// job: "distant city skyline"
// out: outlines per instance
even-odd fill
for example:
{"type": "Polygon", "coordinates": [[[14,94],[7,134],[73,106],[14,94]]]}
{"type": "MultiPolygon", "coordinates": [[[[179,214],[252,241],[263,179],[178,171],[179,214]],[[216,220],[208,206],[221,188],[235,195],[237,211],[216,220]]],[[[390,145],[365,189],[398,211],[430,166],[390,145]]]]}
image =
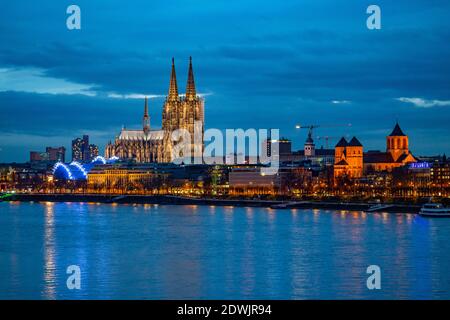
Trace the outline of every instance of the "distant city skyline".
{"type": "MultiPolygon", "coordinates": [[[[152,127],[161,127],[161,111],[169,82],[171,57],[175,57],[180,74],[187,72],[187,57],[192,56],[196,66],[197,90],[205,98],[205,128],[280,128],[280,136],[292,139],[294,151],[303,147],[308,132],[294,129],[296,124],[315,124],[352,123],[352,127],[320,128],[313,135],[317,149],[326,142],[316,140],[317,136],[357,136],[367,150],[385,150],[385,139],[397,121],[409,136],[411,151],[416,155],[449,154],[448,143],[450,139],[450,54],[448,12],[450,3],[443,1],[376,1],[382,11],[382,30],[368,30],[365,24],[367,3],[348,1],[337,4],[332,1],[289,1],[279,2],[250,0],[237,3],[201,1],[180,4],[159,2],[135,1],[133,6],[124,6],[120,1],[110,1],[107,6],[83,0],[77,2],[82,12],[82,30],[68,31],[65,24],[67,3],[44,1],[38,6],[29,6],[20,1],[2,4],[0,15],[0,40],[4,49],[0,54],[0,162],[26,162],[31,150],[42,150],[47,146],[62,146],[71,151],[71,140],[86,133],[102,154],[106,143],[114,137],[119,127],[140,128],[144,95],[148,96],[152,127]]],[[[329,140],[330,146],[335,146],[337,139],[329,140]]],[[[180,92],[184,92],[185,84],[180,82],[180,92]]]]}

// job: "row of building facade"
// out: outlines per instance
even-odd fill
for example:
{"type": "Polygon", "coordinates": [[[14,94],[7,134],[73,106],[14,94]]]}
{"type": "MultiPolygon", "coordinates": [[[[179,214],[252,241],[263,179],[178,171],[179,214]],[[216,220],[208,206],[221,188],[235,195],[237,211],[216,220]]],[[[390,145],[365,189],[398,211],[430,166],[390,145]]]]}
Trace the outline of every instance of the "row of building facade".
{"type": "Polygon", "coordinates": [[[275,175],[264,175],[260,165],[178,165],[167,163],[153,163],[139,164],[131,162],[122,162],[96,166],[90,171],[85,180],[57,180],[51,170],[31,168],[30,164],[0,165],[0,191],[67,193],[143,194],[172,194],[258,197],[262,196],[317,197],[344,196],[390,198],[413,198],[435,196],[450,197],[450,162],[444,157],[438,157],[432,162],[416,162],[405,166],[393,168],[392,171],[372,171],[359,178],[342,177],[336,182],[332,166],[321,167],[309,160],[305,160],[295,164],[283,164],[275,175]]]}
{"type": "MultiPolygon", "coordinates": [[[[51,166],[58,162],[66,163],[66,148],[62,146],[58,147],[46,147],[45,151],[30,151],[30,156],[29,161],[36,166],[40,165],[45,166],[51,166]]],[[[96,158],[99,154],[99,149],[97,145],[89,143],[89,136],[84,134],[82,138],[75,138],[72,142],[71,146],[72,156],[72,161],[82,162],[89,162],[96,158]]]]}
{"type": "MultiPolygon", "coordinates": [[[[196,92],[192,62],[190,57],[185,95],[179,94],[174,62],[173,58],[168,94],[163,104],[162,129],[152,129],[150,120],[148,99],[145,98],[141,130],[132,130],[123,128],[113,141],[108,143],[105,149],[105,159],[121,159],[118,163],[89,164],[89,170],[82,169],[81,164],[90,162],[98,156],[98,147],[89,143],[88,135],[72,140],[72,164],[81,170],[80,181],[69,174],[64,177],[55,175],[47,163],[65,162],[65,149],[48,147],[45,152],[31,152],[29,164],[0,166],[0,190],[13,190],[51,192],[130,193],[191,193],[196,194],[256,196],[265,195],[311,196],[346,195],[400,197],[416,197],[436,195],[448,195],[450,177],[449,163],[445,157],[437,157],[424,161],[410,152],[408,137],[397,123],[392,131],[386,138],[386,151],[366,151],[358,138],[347,139],[343,136],[333,149],[316,148],[310,129],[303,150],[292,151],[291,140],[283,138],[275,140],[267,139],[261,147],[269,158],[273,150],[278,150],[279,167],[277,173],[272,175],[264,174],[263,165],[254,163],[247,155],[242,163],[214,165],[176,165],[172,163],[175,158],[184,154],[174,155],[173,151],[176,146],[170,135],[177,129],[185,129],[192,137],[196,135],[196,124],[200,124],[200,140],[191,141],[190,147],[191,155],[203,151],[204,101],[196,92]],[[39,166],[40,162],[47,165],[39,166]]],[[[68,170],[68,166],[60,165],[60,171],[68,170]]],[[[241,158],[233,154],[234,159],[241,158]]]]}

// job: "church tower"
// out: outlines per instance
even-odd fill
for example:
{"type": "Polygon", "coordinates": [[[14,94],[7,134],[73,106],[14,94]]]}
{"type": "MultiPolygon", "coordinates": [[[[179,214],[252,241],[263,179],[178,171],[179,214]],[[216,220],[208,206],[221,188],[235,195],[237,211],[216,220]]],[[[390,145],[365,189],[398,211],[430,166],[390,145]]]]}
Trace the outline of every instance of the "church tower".
{"type": "Polygon", "coordinates": [[[189,60],[188,78],[187,82],[186,91],[186,100],[188,101],[192,101],[196,99],[196,91],[194,77],[193,69],[192,64],[192,57],[190,57],[189,60]]]}
{"type": "Polygon", "coordinates": [[[314,142],[312,138],[312,130],[310,129],[308,133],[308,136],[306,141],[304,145],[304,156],[307,157],[314,157],[315,155],[315,146],[314,142]]]}
{"type": "Polygon", "coordinates": [[[353,137],[347,145],[345,152],[346,152],[346,160],[349,166],[348,170],[350,174],[350,177],[355,178],[360,178],[363,174],[363,146],[357,138],[353,137]]]}
{"type": "Polygon", "coordinates": [[[347,141],[343,136],[336,145],[335,148],[335,163],[337,163],[342,160],[344,159],[345,161],[345,149],[349,143],[347,141]]]}
{"type": "Polygon", "coordinates": [[[167,161],[173,161],[174,155],[172,154],[173,146],[171,139],[172,132],[179,129],[186,129],[190,136],[190,155],[178,154],[177,157],[191,157],[201,157],[203,152],[204,114],[204,101],[196,93],[196,89],[192,64],[192,58],[190,57],[189,61],[188,76],[185,97],[181,98],[178,93],[178,88],[174,60],[172,57],[172,68],[169,89],[169,93],[164,103],[163,112],[163,118],[162,129],[164,130],[165,144],[169,146],[166,151],[167,161]]]}
{"type": "Polygon", "coordinates": [[[143,122],[143,130],[146,135],[150,130],[150,119],[148,111],[148,99],[146,96],[145,99],[144,111],[143,122]]]}
{"type": "Polygon", "coordinates": [[[335,179],[340,177],[346,174],[346,170],[348,166],[348,162],[347,164],[346,159],[345,151],[348,144],[347,140],[343,137],[342,137],[336,145],[335,148],[335,154],[334,173],[334,177],[335,179]]]}
{"type": "Polygon", "coordinates": [[[387,152],[391,154],[395,163],[403,154],[409,154],[409,145],[408,136],[404,134],[402,130],[397,122],[393,130],[390,135],[386,137],[387,145],[387,152]]]}
{"type": "Polygon", "coordinates": [[[172,58],[172,65],[170,81],[169,89],[169,93],[167,99],[170,101],[176,101],[179,99],[178,92],[177,82],[176,75],[174,60],[174,58],[172,58]]]}
{"type": "Polygon", "coordinates": [[[204,100],[197,96],[196,91],[192,61],[192,56],[189,60],[188,76],[186,88],[186,95],[183,102],[184,116],[185,117],[184,122],[191,136],[191,156],[194,158],[199,158],[198,162],[202,163],[202,159],[204,147],[204,143],[203,139],[204,133],[204,100]]]}
{"type": "Polygon", "coordinates": [[[363,146],[357,138],[353,137],[349,142],[343,137],[342,137],[335,147],[335,156],[334,173],[334,177],[337,178],[345,175],[350,178],[360,178],[363,174],[363,146]]]}
{"type": "Polygon", "coordinates": [[[172,65],[168,95],[165,100],[163,108],[162,121],[162,128],[165,132],[170,133],[175,130],[179,128],[179,119],[178,115],[180,107],[180,98],[178,94],[178,91],[176,75],[174,60],[172,57],[172,65]]]}

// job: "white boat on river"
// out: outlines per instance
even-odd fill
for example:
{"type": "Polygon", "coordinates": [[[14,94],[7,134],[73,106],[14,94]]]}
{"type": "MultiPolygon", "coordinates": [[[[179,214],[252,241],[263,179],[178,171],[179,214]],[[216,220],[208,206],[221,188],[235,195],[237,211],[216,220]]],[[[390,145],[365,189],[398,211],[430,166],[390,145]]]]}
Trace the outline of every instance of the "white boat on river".
{"type": "Polygon", "coordinates": [[[422,216],[437,217],[450,217],[450,208],[444,207],[442,204],[438,203],[428,203],[424,205],[423,206],[418,214],[422,216]]]}

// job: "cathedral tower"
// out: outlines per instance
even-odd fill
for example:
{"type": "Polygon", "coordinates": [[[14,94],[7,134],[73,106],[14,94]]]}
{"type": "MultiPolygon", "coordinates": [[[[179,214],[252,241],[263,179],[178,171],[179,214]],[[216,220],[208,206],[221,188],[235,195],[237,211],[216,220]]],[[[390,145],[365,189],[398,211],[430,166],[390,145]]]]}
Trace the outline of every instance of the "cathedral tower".
{"type": "Polygon", "coordinates": [[[150,119],[148,111],[148,99],[146,96],[145,98],[144,112],[143,121],[143,132],[147,134],[150,130],[150,119]]]}
{"type": "Polygon", "coordinates": [[[190,57],[189,60],[188,78],[187,82],[186,91],[186,100],[188,101],[192,101],[196,99],[196,91],[194,77],[193,69],[192,64],[192,57],[190,57]]]}
{"type": "MultiPolygon", "coordinates": [[[[188,76],[185,97],[181,98],[178,93],[178,90],[174,60],[172,58],[172,68],[169,89],[169,93],[164,103],[163,112],[163,123],[162,127],[165,133],[165,137],[166,143],[170,143],[171,135],[173,131],[180,129],[186,130],[190,136],[190,155],[180,154],[175,155],[178,157],[193,157],[201,157],[203,152],[204,101],[196,93],[194,74],[192,64],[192,58],[190,57],[189,61],[188,76]]],[[[173,161],[174,154],[172,156],[173,145],[167,149],[167,155],[168,161],[173,161]]]]}
{"type": "Polygon", "coordinates": [[[170,101],[177,101],[179,98],[178,94],[178,90],[176,76],[175,66],[174,62],[174,58],[172,58],[172,63],[171,76],[170,80],[169,93],[167,99],[170,101]]]}

